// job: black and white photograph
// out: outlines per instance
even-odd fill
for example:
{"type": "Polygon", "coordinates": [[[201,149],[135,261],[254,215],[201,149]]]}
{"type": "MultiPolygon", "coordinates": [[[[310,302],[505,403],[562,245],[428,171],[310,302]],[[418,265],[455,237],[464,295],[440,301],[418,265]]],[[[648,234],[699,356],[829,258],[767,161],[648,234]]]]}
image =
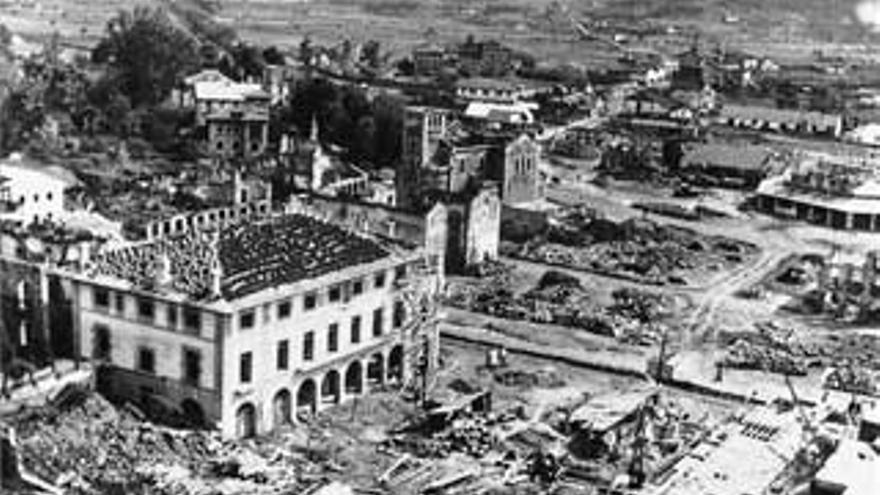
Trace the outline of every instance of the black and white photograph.
{"type": "Polygon", "coordinates": [[[880,0],[0,0],[0,495],[880,495],[880,0]]]}

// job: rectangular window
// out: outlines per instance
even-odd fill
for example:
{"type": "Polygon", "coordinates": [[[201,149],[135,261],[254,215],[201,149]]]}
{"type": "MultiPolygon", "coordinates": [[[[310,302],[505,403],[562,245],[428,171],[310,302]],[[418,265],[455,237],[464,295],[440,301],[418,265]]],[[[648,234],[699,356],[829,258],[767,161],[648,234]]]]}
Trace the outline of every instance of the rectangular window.
{"type": "Polygon", "coordinates": [[[138,348],[137,369],[140,371],[153,374],[155,373],[155,354],[154,350],[148,347],[143,346],[138,348]]]}
{"type": "Polygon", "coordinates": [[[373,337],[380,337],[383,333],[383,308],[380,307],[374,310],[373,315],[373,337]]]}
{"type": "Polygon", "coordinates": [[[375,274],[374,283],[375,287],[378,288],[383,288],[385,285],[385,280],[386,276],[384,270],[383,272],[379,272],[375,274]]]}
{"type": "Polygon", "coordinates": [[[95,288],[93,292],[93,300],[95,306],[104,309],[108,309],[110,304],[109,301],[110,297],[109,292],[105,289],[95,288]]]}
{"type": "Polygon", "coordinates": [[[245,384],[250,383],[252,378],[252,352],[245,352],[240,354],[240,383],[245,384]]]}
{"type": "Polygon", "coordinates": [[[396,268],[395,273],[395,280],[401,280],[405,278],[407,274],[407,266],[405,265],[401,265],[396,268]]]}
{"type": "Polygon", "coordinates": [[[289,341],[285,339],[286,340],[279,340],[276,353],[276,366],[278,370],[287,370],[289,361],[289,341]]]}
{"type": "Polygon", "coordinates": [[[358,315],[352,317],[351,322],[351,343],[356,344],[360,343],[361,339],[361,317],[358,315]]]}
{"type": "Polygon", "coordinates": [[[93,328],[92,357],[97,360],[108,362],[112,361],[111,356],[111,340],[109,327],[97,323],[93,328]]]}
{"type": "Polygon", "coordinates": [[[240,330],[245,330],[253,328],[255,324],[255,313],[252,309],[251,311],[242,312],[239,317],[239,326],[240,330]]]}
{"type": "Polygon", "coordinates": [[[312,361],[314,358],[314,331],[308,331],[304,334],[303,351],[303,361],[312,361]]]}
{"type": "Polygon", "coordinates": [[[337,285],[330,288],[328,294],[328,298],[331,303],[340,301],[341,297],[341,286],[337,285]]]}
{"type": "Polygon", "coordinates": [[[178,310],[177,306],[173,304],[169,304],[167,307],[167,326],[171,329],[176,329],[178,322],[178,310]]]}
{"type": "Polygon", "coordinates": [[[138,298],[138,314],[139,318],[146,320],[153,321],[155,314],[155,308],[154,301],[144,298],[138,298]]]}
{"type": "Polygon", "coordinates": [[[309,293],[305,295],[304,300],[304,310],[310,310],[316,308],[317,304],[317,294],[313,292],[314,293],[309,293]]]}
{"type": "Polygon", "coordinates": [[[119,313],[124,313],[125,311],[125,298],[124,294],[118,293],[116,294],[115,303],[116,311],[119,313]]]}
{"type": "Polygon", "coordinates": [[[393,326],[395,329],[399,328],[403,325],[406,318],[406,313],[404,303],[401,301],[396,301],[394,305],[393,320],[393,326]]]}
{"type": "Polygon", "coordinates": [[[338,323],[333,323],[329,325],[327,346],[328,352],[332,353],[338,351],[338,333],[339,327],[338,323]]]}
{"type": "Polygon", "coordinates": [[[363,292],[363,279],[357,279],[352,282],[352,294],[356,296],[362,294],[363,292]]]}
{"type": "Polygon", "coordinates": [[[269,303],[263,305],[263,322],[264,324],[268,324],[271,320],[271,304],[267,304],[269,303]]]}
{"type": "Polygon", "coordinates": [[[278,303],[278,319],[283,319],[288,318],[291,314],[291,310],[292,308],[291,303],[288,299],[287,301],[283,301],[278,303]]]}
{"type": "Polygon", "coordinates": [[[184,373],[183,380],[185,384],[196,387],[200,385],[201,369],[201,362],[202,358],[200,350],[185,347],[183,351],[183,363],[184,373]]]}
{"type": "Polygon", "coordinates": [[[183,318],[184,328],[190,333],[198,335],[201,330],[201,313],[197,308],[185,307],[183,311],[183,318]]]}

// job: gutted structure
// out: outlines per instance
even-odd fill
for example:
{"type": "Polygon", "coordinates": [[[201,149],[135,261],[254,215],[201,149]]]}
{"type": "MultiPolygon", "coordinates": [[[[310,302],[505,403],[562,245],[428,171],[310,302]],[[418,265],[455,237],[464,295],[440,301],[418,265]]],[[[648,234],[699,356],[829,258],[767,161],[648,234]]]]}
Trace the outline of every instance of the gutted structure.
{"type": "Polygon", "coordinates": [[[761,183],[757,190],[757,206],[759,210],[777,216],[808,221],[812,224],[845,230],[870,231],[880,231],[880,184],[873,169],[863,164],[833,162],[825,159],[803,161],[782,175],[771,177],[761,183]]]}

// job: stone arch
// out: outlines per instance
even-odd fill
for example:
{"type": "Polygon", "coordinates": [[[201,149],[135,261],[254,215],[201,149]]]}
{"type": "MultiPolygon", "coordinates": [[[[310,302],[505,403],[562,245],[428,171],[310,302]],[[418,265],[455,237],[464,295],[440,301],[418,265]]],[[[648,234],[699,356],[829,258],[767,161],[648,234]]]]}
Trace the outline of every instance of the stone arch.
{"type": "Polygon", "coordinates": [[[378,352],[371,355],[367,363],[367,383],[372,387],[384,385],[385,363],[383,354],[378,352]]]}
{"type": "Polygon", "coordinates": [[[345,378],[345,392],[352,395],[361,394],[363,391],[363,383],[364,379],[363,372],[363,366],[359,360],[354,360],[347,368],[345,378]]]}
{"type": "Polygon", "coordinates": [[[187,422],[196,426],[201,427],[205,425],[205,417],[203,407],[194,399],[188,398],[181,401],[181,410],[187,422]]]}
{"type": "Polygon", "coordinates": [[[389,354],[387,366],[387,378],[390,383],[398,384],[399,385],[403,383],[404,375],[404,348],[402,344],[396,344],[391,350],[389,354]]]}
{"type": "Polygon", "coordinates": [[[314,415],[317,410],[317,387],[313,379],[306,379],[300,386],[297,393],[297,412],[301,413],[305,412],[310,415],[314,415]]]}
{"type": "Polygon", "coordinates": [[[327,372],[322,380],[321,389],[321,398],[323,402],[338,403],[341,401],[341,380],[340,373],[335,369],[327,372]]]}
{"type": "Polygon", "coordinates": [[[249,438],[256,435],[257,417],[257,412],[256,408],[252,403],[248,402],[239,407],[236,413],[236,436],[240,438],[249,438]]]}
{"type": "Polygon", "coordinates": [[[273,425],[276,427],[291,423],[292,405],[292,397],[290,392],[287,388],[283,388],[275,394],[273,401],[273,425]]]}

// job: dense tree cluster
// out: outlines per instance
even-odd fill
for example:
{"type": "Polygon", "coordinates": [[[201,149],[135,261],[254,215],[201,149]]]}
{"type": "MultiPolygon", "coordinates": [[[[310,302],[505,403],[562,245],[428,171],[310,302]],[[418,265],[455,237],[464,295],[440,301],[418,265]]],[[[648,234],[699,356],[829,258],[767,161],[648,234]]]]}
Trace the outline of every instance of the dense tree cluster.
{"type": "Polygon", "coordinates": [[[134,10],[121,12],[108,23],[106,35],[93,51],[93,62],[108,63],[110,69],[106,76],[116,84],[134,107],[156,105],[165,100],[183,75],[198,69],[200,60],[196,44],[189,35],[172,24],[166,14],[160,9],[153,10],[137,6],[134,10]]]}
{"type": "Polygon", "coordinates": [[[351,85],[338,85],[324,79],[311,79],[299,85],[294,92],[290,107],[286,108],[281,117],[282,125],[294,125],[302,135],[308,135],[313,115],[321,127],[321,140],[347,148],[350,159],[371,164],[377,167],[393,166],[400,154],[400,143],[402,127],[403,102],[394,96],[383,94],[370,100],[362,88],[351,85]]]}

